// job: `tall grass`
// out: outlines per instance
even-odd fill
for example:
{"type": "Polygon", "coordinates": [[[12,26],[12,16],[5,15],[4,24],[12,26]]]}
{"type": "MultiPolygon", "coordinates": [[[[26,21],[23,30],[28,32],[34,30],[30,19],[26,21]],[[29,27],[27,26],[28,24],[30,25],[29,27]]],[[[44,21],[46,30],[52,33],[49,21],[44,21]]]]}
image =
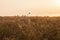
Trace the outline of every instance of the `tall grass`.
{"type": "Polygon", "coordinates": [[[11,17],[0,17],[0,40],[60,40],[60,17],[26,17],[28,16],[18,17],[15,16],[11,17]]]}

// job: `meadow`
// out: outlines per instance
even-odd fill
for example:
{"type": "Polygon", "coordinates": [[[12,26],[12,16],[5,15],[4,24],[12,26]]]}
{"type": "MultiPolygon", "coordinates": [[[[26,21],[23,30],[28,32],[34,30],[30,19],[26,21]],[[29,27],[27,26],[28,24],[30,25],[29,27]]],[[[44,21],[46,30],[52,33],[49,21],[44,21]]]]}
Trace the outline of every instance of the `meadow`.
{"type": "Polygon", "coordinates": [[[0,40],[60,40],[60,17],[41,17],[35,16],[37,17],[30,16],[32,17],[22,16],[6,16],[4,17],[0,16],[0,40]]]}

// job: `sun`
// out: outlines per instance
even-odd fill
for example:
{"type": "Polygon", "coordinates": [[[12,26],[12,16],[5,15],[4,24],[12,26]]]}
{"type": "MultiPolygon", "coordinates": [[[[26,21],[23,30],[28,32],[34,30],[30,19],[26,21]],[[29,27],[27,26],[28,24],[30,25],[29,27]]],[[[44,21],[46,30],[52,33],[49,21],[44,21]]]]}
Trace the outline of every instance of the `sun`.
{"type": "Polygon", "coordinates": [[[60,0],[56,0],[55,3],[57,6],[60,6],[60,0]]]}

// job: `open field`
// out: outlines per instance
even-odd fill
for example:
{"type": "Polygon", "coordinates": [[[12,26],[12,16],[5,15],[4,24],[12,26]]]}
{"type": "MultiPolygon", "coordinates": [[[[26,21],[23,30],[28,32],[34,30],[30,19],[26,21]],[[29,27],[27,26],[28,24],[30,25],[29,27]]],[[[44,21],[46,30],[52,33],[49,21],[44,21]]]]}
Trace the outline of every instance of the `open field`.
{"type": "Polygon", "coordinates": [[[36,17],[38,16],[34,17],[30,17],[22,16],[23,17],[16,16],[13,16],[9,17],[0,17],[0,40],[60,40],[60,17],[36,17]]]}

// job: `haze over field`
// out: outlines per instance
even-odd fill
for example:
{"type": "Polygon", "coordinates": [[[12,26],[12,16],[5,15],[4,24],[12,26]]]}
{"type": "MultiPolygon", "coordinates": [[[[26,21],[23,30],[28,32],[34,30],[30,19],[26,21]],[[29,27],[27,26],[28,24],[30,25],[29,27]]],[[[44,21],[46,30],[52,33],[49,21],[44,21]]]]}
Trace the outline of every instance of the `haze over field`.
{"type": "Polygon", "coordinates": [[[60,0],[0,0],[0,16],[8,16],[21,15],[25,15],[29,12],[31,12],[30,17],[31,15],[36,16],[60,16],[60,0]]]}

